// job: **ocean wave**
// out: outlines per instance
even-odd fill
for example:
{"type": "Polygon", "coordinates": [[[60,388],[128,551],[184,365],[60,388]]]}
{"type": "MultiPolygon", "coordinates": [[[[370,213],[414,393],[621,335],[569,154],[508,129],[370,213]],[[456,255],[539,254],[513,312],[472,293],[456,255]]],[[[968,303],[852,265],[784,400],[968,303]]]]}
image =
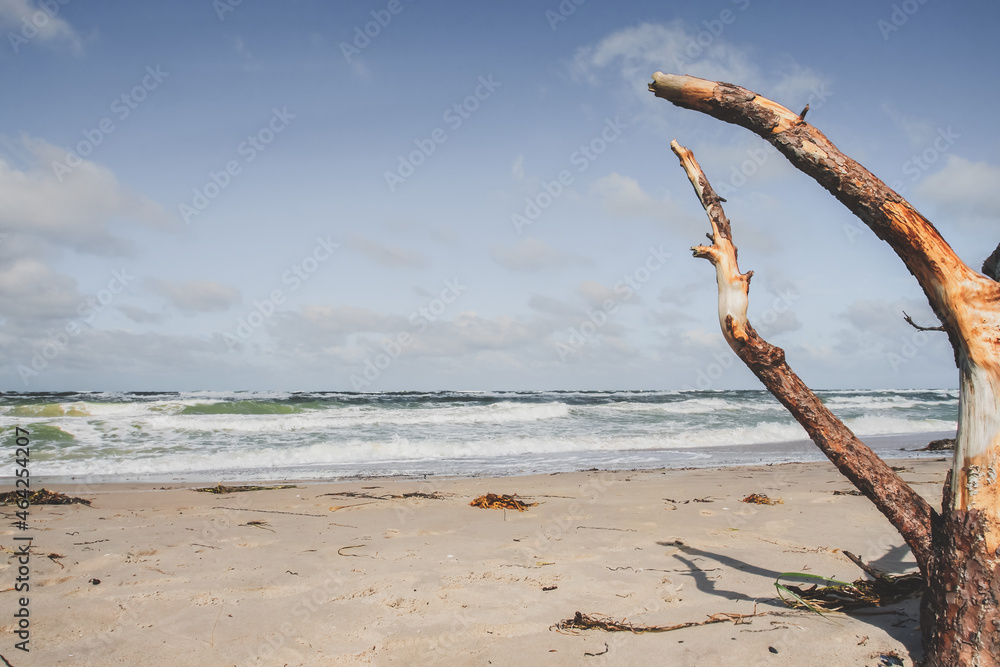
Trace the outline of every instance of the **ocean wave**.
{"type": "Polygon", "coordinates": [[[886,435],[920,433],[940,431],[954,431],[957,427],[957,421],[927,418],[923,419],[911,419],[879,415],[864,415],[859,417],[845,420],[845,424],[858,436],[886,435]]]}
{"type": "Polygon", "coordinates": [[[659,403],[645,402],[620,402],[591,406],[593,410],[620,413],[672,414],[683,415],[708,414],[722,411],[739,412],[743,411],[760,412],[781,412],[785,410],[778,402],[767,402],[757,401],[751,402],[722,398],[708,397],[706,398],[691,398],[684,400],[659,403]]]}
{"type": "MultiPolygon", "coordinates": [[[[694,392],[398,392],[366,395],[341,392],[168,392],[101,397],[92,393],[0,396],[0,425],[32,429],[34,475],[151,475],[251,469],[276,470],[300,467],[384,465],[388,471],[395,461],[419,461],[430,469],[446,461],[463,460],[470,466],[516,466],[518,460],[534,457],[614,459],[615,453],[648,451],[654,459],[666,451],[689,457],[730,447],[806,440],[804,431],[766,391],[724,391],[694,392]]],[[[955,390],[857,391],[818,392],[860,437],[955,430],[958,409],[955,390]]]]}

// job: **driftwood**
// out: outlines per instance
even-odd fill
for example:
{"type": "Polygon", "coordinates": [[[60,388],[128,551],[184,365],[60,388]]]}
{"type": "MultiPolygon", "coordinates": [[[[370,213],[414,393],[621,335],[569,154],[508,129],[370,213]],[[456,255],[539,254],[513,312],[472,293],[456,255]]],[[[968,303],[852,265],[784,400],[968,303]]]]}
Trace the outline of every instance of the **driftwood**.
{"type": "Polygon", "coordinates": [[[846,477],[882,511],[903,535],[922,568],[926,568],[931,556],[931,507],[915,492],[883,461],[848,429],[803,382],[786,363],[784,351],[762,339],[747,319],[751,273],[740,273],[730,223],[715,192],[691,151],[674,141],[671,145],[707,213],[712,229],[710,246],[697,246],[692,249],[694,256],[707,259],[715,266],[719,293],[719,319],[725,337],[734,351],[807,431],[812,439],[846,477]]]}
{"type": "Polygon", "coordinates": [[[746,319],[750,274],[739,273],[730,227],[720,203],[690,151],[671,142],[712,224],[712,245],[693,248],[695,256],[707,258],[715,265],[719,290],[719,317],[723,333],[733,350],[805,428],[814,442],[875,506],[892,522],[912,550],[928,589],[922,608],[921,621],[927,665],[1000,665],[1000,406],[1000,247],[992,253],[978,273],[964,263],[930,222],[894,191],[839,149],[798,113],[744,88],[731,84],[656,72],[649,90],[672,103],[748,129],[775,146],[794,166],[817,181],[891,247],[917,281],[952,344],[959,373],[959,422],[953,468],[946,486],[940,515],[834,417],[785,363],[784,352],[762,340],[746,319]]]}

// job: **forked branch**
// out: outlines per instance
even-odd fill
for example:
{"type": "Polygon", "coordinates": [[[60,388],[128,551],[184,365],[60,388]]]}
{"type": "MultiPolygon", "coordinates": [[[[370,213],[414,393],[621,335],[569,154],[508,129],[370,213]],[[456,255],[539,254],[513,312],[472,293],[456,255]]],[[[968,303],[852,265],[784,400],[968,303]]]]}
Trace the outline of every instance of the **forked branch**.
{"type": "Polygon", "coordinates": [[[707,214],[712,228],[712,245],[692,247],[693,255],[709,260],[716,268],[719,296],[719,321],[726,339],[734,351],[805,429],[813,441],[851,482],[872,501],[897,529],[911,548],[921,572],[926,576],[932,555],[931,530],[932,508],[827,408],[786,363],[784,351],[762,339],[748,321],[747,312],[750,273],[740,274],[737,262],[737,247],[733,244],[731,226],[722,208],[720,197],[715,193],[691,151],[673,141],[671,145],[707,214]]]}
{"type": "MultiPolygon", "coordinates": [[[[877,236],[887,242],[917,279],[935,313],[947,331],[957,353],[980,333],[979,312],[970,312],[966,304],[995,302],[1000,296],[1000,284],[969,268],[957,255],[932,224],[904,199],[857,162],[844,154],[820,131],[804,120],[804,114],[797,114],[777,103],[739,86],[692,77],[656,72],[649,87],[650,91],[680,107],[697,110],[724,121],[745,127],[768,141],[796,167],[814,179],[871,228],[877,236]]],[[[973,349],[968,352],[976,359],[983,357],[982,351],[973,349]]]]}

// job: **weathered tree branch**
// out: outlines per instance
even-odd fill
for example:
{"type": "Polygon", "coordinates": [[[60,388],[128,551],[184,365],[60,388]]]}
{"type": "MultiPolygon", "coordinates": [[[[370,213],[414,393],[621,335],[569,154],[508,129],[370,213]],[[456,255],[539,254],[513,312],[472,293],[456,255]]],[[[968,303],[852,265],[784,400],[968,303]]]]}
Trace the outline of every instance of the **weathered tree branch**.
{"type": "MultiPolygon", "coordinates": [[[[951,340],[959,372],[959,410],[954,463],[946,483],[941,514],[932,511],[898,478],[880,478],[881,468],[869,465],[872,453],[826,411],[785,365],[782,351],[762,341],[750,325],[720,303],[720,320],[730,345],[807,430],[812,438],[869,499],[891,520],[912,548],[928,586],[921,614],[926,667],[1000,666],[1000,279],[1000,246],[987,260],[980,275],[961,262],[933,226],[897,194],[855,162],[841,153],[817,130],[784,107],[735,85],[657,73],[649,89],[679,106],[695,109],[748,128],[769,141],[797,167],[825,187],[892,247],[918,281],[951,340]],[[932,547],[926,543],[929,522],[932,547]]],[[[695,248],[695,253],[713,260],[732,251],[725,269],[717,268],[721,299],[724,291],[746,295],[748,284],[735,282],[723,290],[725,277],[739,274],[730,232],[716,250],[695,248]]],[[[690,176],[700,194],[709,187],[702,176],[690,176]]],[[[711,197],[702,202],[709,209],[711,197]]]]}
{"type": "Polygon", "coordinates": [[[926,327],[916,324],[910,316],[903,311],[904,319],[906,322],[919,331],[946,331],[946,329],[942,326],[926,327]]]}
{"type": "MultiPolygon", "coordinates": [[[[680,107],[693,109],[746,128],[768,141],[799,169],[816,180],[892,247],[918,281],[935,313],[945,327],[958,356],[967,342],[977,340],[983,332],[981,312],[969,304],[996,303],[1000,298],[1000,284],[972,270],[960,259],[934,226],[906,201],[857,162],[845,155],[817,129],[784,106],[739,86],[692,77],[656,72],[649,87],[650,91],[680,107]]],[[[976,363],[983,364],[993,351],[975,346],[966,350],[976,363]]]]}
{"type": "Polygon", "coordinates": [[[950,339],[960,373],[959,424],[952,477],[954,510],[979,509],[990,527],[986,533],[990,554],[1000,551],[1000,350],[1000,282],[976,272],[963,263],[933,225],[901,197],[854,160],[840,152],[820,131],[780,104],[735,85],[657,72],[648,88],[657,95],[681,107],[693,109],[753,131],[775,146],[791,163],[823,186],[891,246],[917,280],[950,339]]]}
{"type": "Polygon", "coordinates": [[[692,247],[693,255],[709,260],[715,266],[719,293],[719,321],[727,341],[735,352],[806,430],[812,440],[856,487],[869,498],[899,531],[912,550],[922,574],[926,576],[931,557],[931,524],[934,513],[929,504],[911,489],[892,469],[864,444],[837,418],[787,365],[783,350],[764,341],[746,319],[750,274],[741,274],[737,264],[737,250],[732,241],[731,226],[722,208],[720,201],[691,152],[674,141],[671,145],[707,213],[712,229],[712,245],[692,247]]]}

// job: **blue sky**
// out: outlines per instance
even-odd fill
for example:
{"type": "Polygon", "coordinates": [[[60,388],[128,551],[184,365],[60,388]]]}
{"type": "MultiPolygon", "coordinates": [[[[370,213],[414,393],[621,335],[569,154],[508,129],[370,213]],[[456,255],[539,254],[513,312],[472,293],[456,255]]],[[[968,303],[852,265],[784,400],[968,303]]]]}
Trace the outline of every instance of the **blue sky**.
{"type": "Polygon", "coordinates": [[[509,2],[501,3],[187,1],[156,3],[0,0],[0,336],[3,390],[324,389],[328,390],[757,388],[758,383],[727,348],[716,324],[714,271],[687,249],[703,240],[708,224],[668,144],[672,138],[694,150],[709,178],[726,197],[743,270],[754,269],[749,317],[766,339],[785,348],[793,368],[814,388],[952,387],[956,384],[955,362],[943,334],[920,334],[903,322],[902,310],[928,326],[936,323],[915,282],[897,258],[835,200],[752,134],[654,98],[645,88],[653,71],[677,72],[738,83],[797,110],[810,103],[810,122],[927,214],[967,262],[976,269],[1000,240],[995,26],[1000,7],[986,2],[804,3],[741,0],[706,3],[509,2]]]}

